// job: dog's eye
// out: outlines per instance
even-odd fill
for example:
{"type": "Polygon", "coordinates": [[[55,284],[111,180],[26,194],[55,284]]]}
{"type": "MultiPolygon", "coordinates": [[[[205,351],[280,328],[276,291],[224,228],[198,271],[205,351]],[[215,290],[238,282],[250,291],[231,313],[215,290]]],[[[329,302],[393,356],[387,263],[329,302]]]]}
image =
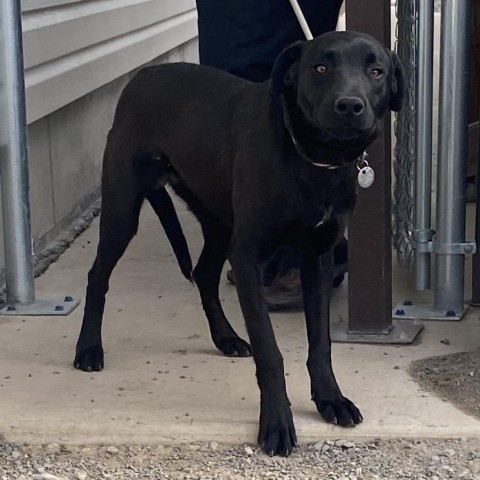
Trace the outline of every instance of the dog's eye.
{"type": "Polygon", "coordinates": [[[378,78],[382,76],[383,75],[383,71],[380,69],[376,68],[371,70],[370,75],[374,78],[378,78]]]}
{"type": "Polygon", "coordinates": [[[327,71],[327,67],[325,65],[321,64],[316,66],[315,67],[315,71],[320,74],[325,74],[327,71]]]}

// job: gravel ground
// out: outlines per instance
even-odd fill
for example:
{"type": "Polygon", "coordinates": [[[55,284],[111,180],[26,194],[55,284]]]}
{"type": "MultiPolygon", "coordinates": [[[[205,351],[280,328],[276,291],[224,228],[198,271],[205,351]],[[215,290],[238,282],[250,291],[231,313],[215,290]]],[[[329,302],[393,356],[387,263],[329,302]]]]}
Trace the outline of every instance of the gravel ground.
{"type": "MultiPolygon", "coordinates": [[[[480,418],[480,350],[473,352],[465,352],[427,358],[412,362],[409,372],[417,382],[421,385],[424,390],[435,393],[445,400],[451,402],[466,413],[475,417],[480,418]]],[[[444,342],[449,342],[448,338],[441,341],[444,342]]]]}
{"type": "Polygon", "coordinates": [[[0,480],[60,480],[115,479],[191,479],[252,480],[259,479],[311,480],[316,478],[329,480],[420,479],[480,479],[480,440],[463,440],[433,441],[405,440],[382,441],[378,440],[357,444],[343,440],[321,442],[300,447],[288,458],[268,457],[252,445],[231,446],[214,442],[169,446],[68,446],[53,444],[44,446],[20,445],[0,442],[0,480]]]}

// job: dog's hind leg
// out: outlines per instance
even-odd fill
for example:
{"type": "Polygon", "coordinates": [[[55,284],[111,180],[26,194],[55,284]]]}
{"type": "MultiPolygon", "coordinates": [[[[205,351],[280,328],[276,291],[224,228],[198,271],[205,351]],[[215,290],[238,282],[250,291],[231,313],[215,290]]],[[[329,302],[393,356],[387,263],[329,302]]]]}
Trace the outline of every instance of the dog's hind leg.
{"type": "Polygon", "coordinates": [[[219,285],[222,269],[226,260],[227,250],[231,235],[231,231],[213,219],[209,218],[201,220],[204,239],[204,246],[197,265],[194,270],[193,275],[199,290],[204,310],[207,317],[213,342],[220,351],[228,356],[235,356],[246,357],[251,355],[251,349],[248,343],[240,338],[226,318],[219,299],[219,285]]]}
{"type": "Polygon", "coordinates": [[[110,276],[116,264],[126,249],[130,241],[137,231],[139,215],[143,198],[143,193],[135,175],[127,152],[122,152],[121,142],[111,142],[119,146],[111,153],[112,147],[107,144],[102,182],[102,204],[100,222],[100,235],[96,258],[88,276],[88,280],[83,321],[76,349],[74,367],[86,371],[99,371],[103,369],[104,361],[101,333],[102,320],[105,302],[105,296],[108,290],[110,276]],[[114,160],[107,157],[116,152],[115,165],[110,165],[108,160],[114,160]]]}
{"type": "Polygon", "coordinates": [[[180,224],[172,201],[167,191],[163,188],[158,188],[147,193],[147,198],[158,217],[163,227],[173,249],[182,273],[188,280],[192,281],[192,263],[187,243],[180,224]]]}

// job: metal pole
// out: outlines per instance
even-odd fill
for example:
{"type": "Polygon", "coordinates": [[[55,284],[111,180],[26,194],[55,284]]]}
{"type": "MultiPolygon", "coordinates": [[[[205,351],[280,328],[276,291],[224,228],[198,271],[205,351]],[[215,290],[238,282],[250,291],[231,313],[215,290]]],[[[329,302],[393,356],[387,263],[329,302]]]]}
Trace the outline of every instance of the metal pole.
{"type": "MultiPolygon", "coordinates": [[[[475,307],[480,307],[480,252],[477,248],[477,253],[473,256],[472,267],[472,298],[470,304],[475,307]]],[[[477,160],[477,175],[476,184],[477,200],[475,210],[475,241],[477,245],[480,245],[480,154],[477,160]]],[[[479,138],[479,152],[480,150],[480,136],[479,138]]]]}
{"type": "MultiPolygon", "coordinates": [[[[332,322],[331,333],[332,340],[338,342],[379,343],[383,344],[396,343],[411,343],[422,329],[424,325],[392,320],[391,202],[391,123],[389,116],[384,120],[384,130],[368,148],[369,157],[374,163],[376,182],[371,188],[358,192],[357,204],[349,226],[349,315],[348,322],[332,322]],[[375,205],[375,215],[371,214],[371,205],[375,205]]],[[[391,10],[390,3],[383,0],[346,0],[347,29],[371,34],[386,46],[390,45],[391,10]]]]}
{"type": "MultiPolygon", "coordinates": [[[[472,30],[471,34],[470,69],[469,81],[470,87],[470,101],[476,101],[478,105],[470,105],[469,122],[480,120],[480,80],[480,2],[476,0],[472,2],[471,26],[472,30]],[[476,89],[477,95],[474,94],[476,89]]],[[[477,253],[473,256],[472,267],[472,298],[470,304],[476,307],[480,307],[480,252],[477,247],[477,253]]],[[[477,138],[477,173],[476,180],[477,196],[475,222],[475,237],[476,245],[480,246],[480,134],[477,138]]]]}
{"type": "Polygon", "coordinates": [[[0,6],[0,167],[2,199],[7,299],[8,304],[26,304],[34,302],[35,298],[32,245],[30,223],[29,186],[24,81],[20,0],[1,0],[0,6]]]}
{"type": "Polygon", "coordinates": [[[416,150],[415,179],[415,217],[413,238],[415,242],[414,265],[414,285],[417,290],[430,289],[431,254],[420,247],[427,246],[432,239],[431,218],[432,141],[433,72],[433,42],[434,20],[434,0],[423,0],[418,2],[417,54],[416,89],[416,109],[415,146],[416,150]]]}
{"type": "Polygon", "coordinates": [[[468,91],[468,61],[470,0],[442,0],[441,37],[440,101],[439,112],[439,141],[438,162],[436,234],[432,250],[436,253],[435,266],[434,310],[456,312],[464,310],[464,254],[454,248],[465,242],[465,223],[466,207],[465,190],[467,155],[468,91]]]}

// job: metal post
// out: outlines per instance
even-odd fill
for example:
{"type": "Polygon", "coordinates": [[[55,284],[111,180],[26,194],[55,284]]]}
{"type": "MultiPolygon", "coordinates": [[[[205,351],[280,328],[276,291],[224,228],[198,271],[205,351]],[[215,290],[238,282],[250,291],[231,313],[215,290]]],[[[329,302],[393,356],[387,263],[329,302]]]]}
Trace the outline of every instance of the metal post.
{"type": "Polygon", "coordinates": [[[27,152],[27,135],[25,97],[20,0],[1,0],[0,5],[0,171],[2,196],[3,226],[5,249],[5,271],[7,295],[7,305],[0,310],[2,315],[65,315],[71,312],[78,304],[80,300],[68,295],[61,300],[35,300],[33,258],[30,216],[28,159],[27,152]]]}
{"type": "Polygon", "coordinates": [[[0,164],[5,252],[7,299],[9,304],[30,304],[35,300],[32,245],[30,226],[29,187],[25,104],[24,89],[20,0],[3,0],[0,4],[0,24],[1,28],[0,49],[0,164]]]}
{"type": "MultiPolygon", "coordinates": [[[[470,99],[469,103],[476,102],[470,105],[470,114],[469,123],[475,122],[480,120],[480,24],[480,0],[474,0],[472,4],[471,26],[472,30],[471,34],[470,65],[469,79],[470,87],[470,99]]],[[[480,253],[477,248],[477,253],[473,256],[472,267],[472,298],[470,304],[476,307],[480,307],[480,253]]],[[[480,245],[480,135],[477,135],[477,154],[476,163],[477,167],[476,178],[477,197],[475,223],[475,240],[477,245],[480,245]]]]}
{"type": "MultiPolygon", "coordinates": [[[[477,253],[473,256],[472,267],[472,298],[470,304],[475,307],[480,307],[480,253],[477,248],[477,253]]],[[[477,175],[476,184],[477,200],[475,210],[475,241],[477,245],[480,245],[480,154],[477,160],[477,175]]],[[[480,150],[480,137],[478,138],[479,144],[479,152],[480,150]]]]}
{"type": "Polygon", "coordinates": [[[440,102],[439,109],[439,133],[436,236],[433,247],[435,257],[435,277],[434,310],[455,312],[464,311],[464,253],[473,253],[461,251],[460,247],[465,241],[465,226],[466,204],[465,192],[467,153],[468,95],[468,65],[470,0],[442,0],[441,32],[440,102]]]}
{"type": "Polygon", "coordinates": [[[418,2],[417,55],[416,68],[416,122],[415,131],[416,135],[415,142],[416,156],[415,171],[415,210],[413,240],[415,241],[414,262],[414,285],[417,290],[430,289],[431,254],[421,248],[427,246],[432,239],[433,232],[431,228],[431,192],[432,170],[432,117],[433,95],[433,56],[434,0],[423,0],[418,2]]]}
{"type": "MultiPolygon", "coordinates": [[[[349,226],[349,315],[348,324],[337,322],[332,325],[331,336],[333,341],[342,342],[375,343],[411,343],[424,326],[403,322],[392,322],[391,202],[391,140],[390,115],[385,118],[383,131],[379,136],[368,148],[369,157],[376,173],[376,183],[370,188],[359,192],[355,211],[349,226]],[[372,215],[372,205],[375,205],[375,214],[372,215]]],[[[386,46],[390,45],[390,3],[383,0],[346,0],[347,28],[353,30],[370,34],[386,46]]]]}

